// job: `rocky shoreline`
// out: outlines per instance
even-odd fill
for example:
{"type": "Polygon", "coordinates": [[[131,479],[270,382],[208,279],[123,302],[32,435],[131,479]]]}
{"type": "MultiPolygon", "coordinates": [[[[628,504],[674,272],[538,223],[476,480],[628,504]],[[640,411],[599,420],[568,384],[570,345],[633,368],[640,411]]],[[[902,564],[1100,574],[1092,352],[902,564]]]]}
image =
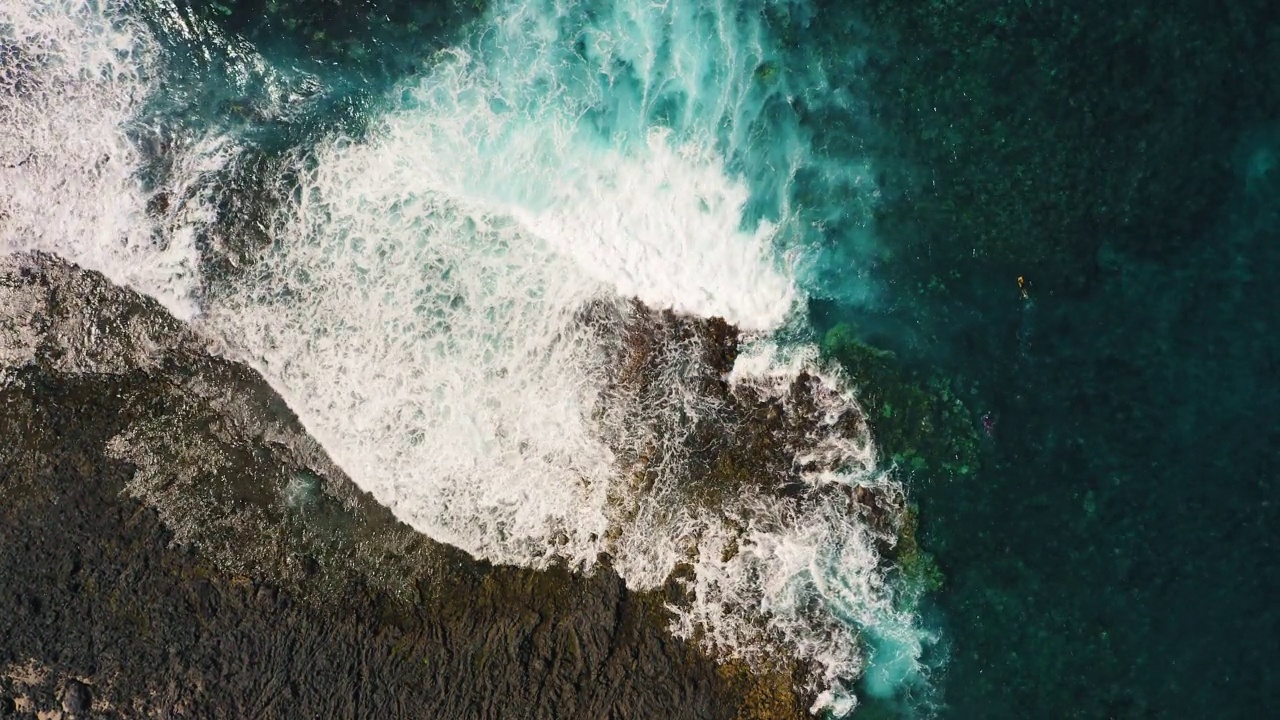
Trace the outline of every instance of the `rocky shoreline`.
{"type": "Polygon", "coordinates": [[[9,578],[0,601],[0,713],[72,717],[231,717],[392,716],[447,718],[799,718],[810,704],[787,669],[759,674],[735,662],[719,666],[697,648],[668,634],[662,593],[633,593],[605,566],[586,577],[557,567],[544,571],[492,566],[413,532],[353,484],[308,436],[288,408],[254,371],[211,355],[197,338],[152,301],[48,255],[0,258],[0,514],[0,577],[9,578]]]}

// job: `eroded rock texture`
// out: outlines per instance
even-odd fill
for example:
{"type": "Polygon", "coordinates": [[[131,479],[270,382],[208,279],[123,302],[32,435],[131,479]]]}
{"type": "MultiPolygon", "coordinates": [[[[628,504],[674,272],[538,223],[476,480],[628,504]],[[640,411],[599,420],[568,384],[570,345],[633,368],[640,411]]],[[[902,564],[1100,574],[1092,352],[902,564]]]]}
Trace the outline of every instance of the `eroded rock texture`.
{"type": "Polygon", "coordinates": [[[415,533],[353,485],[328,459],[257,373],[216,357],[154,302],[49,256],[0,257],[0,691],[0,712],[61,713],[66,717],[170,717],[691,718],[800,717],[804,706],[787,678],[721,668],[665,632],[660,600],[631,592],[606,568],[587,578],[561,570],[542,572],[490,566],[415,533]]]}

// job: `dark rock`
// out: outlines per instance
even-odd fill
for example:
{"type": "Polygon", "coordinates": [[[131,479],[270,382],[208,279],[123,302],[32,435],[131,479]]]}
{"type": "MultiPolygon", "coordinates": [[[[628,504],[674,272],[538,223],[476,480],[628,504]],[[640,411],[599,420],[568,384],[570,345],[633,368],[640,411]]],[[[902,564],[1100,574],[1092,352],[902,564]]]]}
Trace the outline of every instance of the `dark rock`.
{"type": "MultiPolygon", "coordinates": [[[[802,371],[786,389],[775,389],[748,381],[731,384],[727,378],[740,351],[740,332],[721,318],[700,319],[668,311],[654,311],[635,301],[627,308],[595,306],[582,313],[582,321],[595,327],[612,354],[609,366],[612,370],[603,399],[603,413],[627,418],[628,434],[620,438],[605,434],[621,466],[631,468],[633,483],[647,490],[661,467],[681,467],[679,492],[684,501],[724,509],[735,498],[753,493],[786,499],[803,515],[806,503],[847,490],[839,484],[815,485],[804,478],[806,473],[855,470],[853,457],[835,452],[820,460],[801,461],[822,438],[836,438],[854,445],[868,438],[868,422],[858,407],[849,404],[835,421],[828,417],[831,406],[824,406],[820,396],[833,390],[822,378],[802,371]],[[691,433],[681,427],[688,419],[683,413],[660,410],[680,406],[683,387],[674,388],[668,378],[680,376],[688,388],[693,388],[704,405],[691,433]],[[663,442],[638,449],[630,440],[639,425],[653,438],[684,438],[680,443],[663,442]]],[[[863,488],[867,496],[882,494],[880,489],[863,488]]],[[[891,516],[879,528],[890,532],[891,516]]]]}
{"type": "Polygon", "coordinates": [[[90,709],[92,698],[89,688],[83,683],[77,680],[68,679],[62,694],[62,707],[66,712],[76,714],[86,713],[90,709]]]}
{"type": "Polygon", "coordinates": [[[261,608],[269,608],[274,607],[277,601],[277,594],[274,588],[264,586],[257,589],[256,601],[261,608]]]}
{"type": "Polygon", "coordinates": [[[17,709],[16,703],[14,699],[9,697],[0,697],[0,716],[9,716],[15,714],[17,709]]]}
{"type": "Polygon", "coordinates": [[[200,342],[155,303],[48,256],[0,258],[0,287],[19,302],[0,306],[0,567],[0,577],[19,579],[23,594],[0,594],[0,652],[13,663],[38,668],[41,679],[22,692],[38,709],[55,707],[59,684],[69,713],[93,701],[139,715],[197,715],[207,718],[401,716],[443,718],[799,718],[809,703],[776,676],[722,672],[693,646],[670,637],[660,596],[633,593],[606,567],[587,578],[557,566],[545,572],[489,565],[416,533],[345,478],[256,372],[207,354],[200,342]],[[317,497],[307,514],[290,513],[282,500],[284,488],[300,471],[316,478],[317,497]],[[79,680],[95,670],[92,696],[79,680]],[[77,590],[64,582],[74,567],[77,590]],[[28,612],[38,597],[38,623],[28,612]]]}

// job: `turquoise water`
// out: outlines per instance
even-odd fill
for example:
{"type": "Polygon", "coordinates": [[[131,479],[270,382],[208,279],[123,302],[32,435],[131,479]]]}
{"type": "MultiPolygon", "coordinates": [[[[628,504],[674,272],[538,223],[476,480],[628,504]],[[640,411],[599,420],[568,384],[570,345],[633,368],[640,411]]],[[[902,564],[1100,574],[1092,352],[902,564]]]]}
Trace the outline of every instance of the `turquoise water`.
{"type": "Polygon", "coordinates": [[[12,84],[5,115],[45,120],[4,136],[3,152],[41,161],[9,165],[11,187],[1,248],[57,251],[156,297],[230,354],[257,366],[352,477],[418,529],[500,563],[589,565],[606,550],[632,587],[657,587],[695,543],[700,604],[676,622],[750,658],[769,652],[754,633],[764,616],[786,651],[815,664],[816,710],[832,715],[983,717],[1258,717],[1273,702],[1275,472],[1276,266],[1280,110],[1256,8],[1243,3],[1222,17],[1189,0],[1157,22],[1142,7],[1097,17],[1021,3],[940,4],[926,13],[876,1],[856,8],[800,0],[430,3],[387,0],[320,8],[301,1],[87,3],[65,0],[0,14],[10,56],[27,58],[44,85],[12,84]],[[767,390],[818,368],[821,337],[861,342],[844,372],[824,375],[832,412],[863,403],[874,426],[863,444],[841,445],[837,482],[905,492],[944,579],[927,595],[860,520],[823,505],[798,516],[760,501],[762,521],[737,559],[718,563],[735,523],[670,508],[658,490],[618,529],[615,446],[659,441],[626,433],[633,426],[684,426],[708,408],[673,374],[668,407],[645,409],[615,425],[589,423],[603,372],[597,338],[574,322],[583,307],[631,298],[698,317],[720,316],[755,335],[740,381],[767,390]],[[1196,26],[1203,32],[1196,64],[1179,54],[1196,26]],[[49,212],[46,199],[69,185],[80,191],[49,212]]]}
{"type": "Polygon", "coordinates": [[[902,491],[865,429],[840,422],[858,409],[854,385],[820,356],[805,302],[820,295],[858,304],[876,293],[872,276],[830,272],[834,261],[859,264],[876,251],[867,231],[878,193],[867,158],[832,152],[834,137],[865,121],[863,106],[842,81],[856,61],[820,57],[795,38],[815,20],[807,3],[506,2],[435,12],[415,3],[374,4],[334,23],[292,3],[94,3],[67,0],[5,11],[7,41],[29,64],[6,99],[5,114],[44,119],[6,134],[6,149],[39,160],[15,164],[5,249],[55,251],[159,299],[224,353],[257,368],[354,480],[420,531],[491,561],[541,567],[557,561],[591,571],[603,554],[631,588],[657,590],[683,565],[691,602],[672,608],[672,631],[720,655],[761,663],[783,655],[802,664],[815,711],[847,715],[860,696],[927,707],[935,632],[916,616],[918,593],[888,562],[897,518],[874,523],[827,485],[872,489],[893,499],[902,491]],[[814,428],[798,452],[799,502],[749,486],[705,507],[684,500],[699,449],[689,446],[700,424],[726,417],[732,407],[699,387],[704,338],[666,338],[660,392],[635,398],[614,387],[616,352],[647,320],[632,301],[694,317],[725,319],[749,335],[726,383],[729,391],[788,404],[796,382],[812,383],[812,394],[787,412],[814,414],[814,428]],[[647,489],[630,479],[642,467],[647,489]]]}
{"type": "MultiPolygon", "coordinates": [[[[874,274],[855,269],[872,264],[879,252],[868,224],[881,193],[864,139],[874,131],[857,80],[864,64],[858,47],[831,54],[799,38],[816,30],[816,10],[806,2],[704,3],[581,3],[548,1],[522,4],[518,13],[501,4],[484,16],[478,3],[379,2],[355,9],[351,22],[330,23],[304,3],[142,3],[140,17],[151,22],[167,60],[165,93],[154,95],[144,127],[196,134],[217,127],[266,156],[298,150],[333,132],[361,135],[371,120],[392,109],[439,108],[444,105],[470,127],[452,128],[486,158],[522,151],[537,132],[549,143],[574,142],[585,153],[606,149],[625,152],[643,146],[656,128],[670,131],[668,143],[713,153],[728,175],[748,187],[738,223],[746,231],[768,223],[778,259],[791,265],[798,285],[810,295],[861,303],[878,295],[874,274]],[[409,80],[441,64],[457,66],[453,83],[478,83],[485,87],[440,87],[416,96],[409,80]],[[496,133],[492,124],[512,123],[496,133]]],[[[534,207],[548,203],[541,183],[498,181],[507,200],[534,207]]]]}

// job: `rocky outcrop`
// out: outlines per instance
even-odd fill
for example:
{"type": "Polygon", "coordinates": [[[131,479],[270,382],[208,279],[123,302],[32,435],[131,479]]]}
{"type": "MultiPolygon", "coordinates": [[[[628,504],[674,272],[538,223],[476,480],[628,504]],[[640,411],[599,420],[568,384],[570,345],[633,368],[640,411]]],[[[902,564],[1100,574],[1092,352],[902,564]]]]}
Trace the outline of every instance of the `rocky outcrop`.
{"type": "Polygon", "coordinates": [[[76,717],[175,716],[181,717],[682,718],[800,717],[805,706],[788,677],[758,675],[738,667],[719,668],[694,648],[667,635],[660,598],[630,592],[606,567],[587,577],[559,569],[542,572],[488,565],[412,531],[366,495],[329,461],[277,395],[251,369],[219,358],[154,302],[50,256],[0,257],[0,578],[0,710],[76,717]]]}

